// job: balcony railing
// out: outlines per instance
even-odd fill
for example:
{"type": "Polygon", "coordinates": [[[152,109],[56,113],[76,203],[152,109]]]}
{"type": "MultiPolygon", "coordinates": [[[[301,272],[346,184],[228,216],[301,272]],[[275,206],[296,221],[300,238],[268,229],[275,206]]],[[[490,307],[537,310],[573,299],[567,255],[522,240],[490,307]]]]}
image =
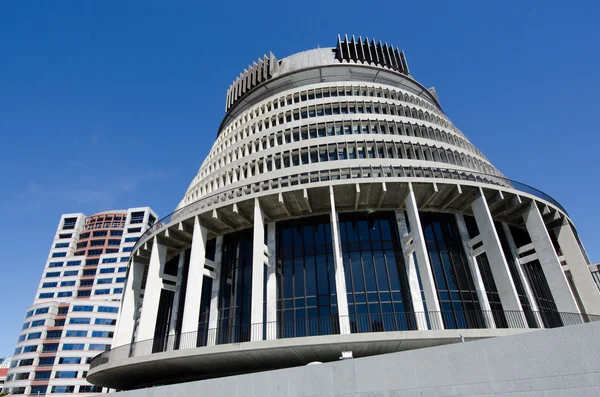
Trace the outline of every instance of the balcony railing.
{"type": "Polygon", "coordinates": [[[351,334],[381,332],[453,329],[455,330],[468,329],[511,328],[520,329],[537,328],[540,323],[546,328],[551,328],[578,324],[600,320],[600,315],[543,311],[538,312],[506,311],[473,311],[424,312],[410,312],[324,317],[252,324],[234,324],[221,321],[219,328],[208,328],[207,324],[200,324],[198,331],[163,336],[113,348],[98,355],[91,360],[90,369],[101,365],[134,357],[146,356],[151,354],[209,346],[265,340],[340,334],[340,330],[346,328],[351,334]]]}
{"type": "Polygon", "coordinates": [[[554,199],[547,194],[535,188],[520,182],[498,176],[463,170],[429,167],[401,167],[384,166],[380,167],[350,167],[290,175],[241,186],[207,195],[194,202],[176,210],[156,222],[140,236],[134,247],[132,252],[136,252],[137,248],[145,241],[147,237],[177,219],[181,219],[184,215],[193,213],[198,210],[207,209],[222,202],[260,192],[264,192],[283,187],[345,179],[399,178],[427,178],[466,181],[483,183],[500,187],[509,188],[533,195],[554,205],[566,214],[566,210],[554,199]]]}

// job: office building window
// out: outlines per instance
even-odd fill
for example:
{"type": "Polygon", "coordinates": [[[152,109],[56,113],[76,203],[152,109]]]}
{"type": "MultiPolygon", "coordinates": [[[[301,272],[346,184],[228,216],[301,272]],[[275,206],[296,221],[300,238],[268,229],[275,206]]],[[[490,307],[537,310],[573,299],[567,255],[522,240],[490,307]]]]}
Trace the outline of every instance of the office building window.
{"type": "Polygon", "coordinates": [[[67,331],[66,332],[66,337],[86,337],[87,335],[87,331],[81,330],[69,330],[67,331]]]}
{"type": "Polygon", "coordinates": [[[38,366],[41,367],[51,366],[54,364],[55,358],[56,357],[42,357],[39,359],[38,366]]]}
{"type": "Polygon", "coordinates": [[[114,273],[115,271],[115,269],[113,268],[102,268],[104,269],[100,269],[100,274],[107,274],[114,273]]]}
{"type": "Polygon", "coordinates": [[[63,274],[64,277],[75,276],[79,275],[77,270],[72,270],[74,271],[65,271],[63,274]]]}
{"type": "Polygon", "coordinates": [[[113,307],[99,306],[98,308],[98,312],[113,313],[118,313],[118,307],[113,307]]]}
{"type": "MultiPolygon", "coordinates": [[[[113,336],[113,332],[105,331],[93,331],[92,333],[92,337],[101,338],[112,338],[113,336]]],[[[90,350],[92,350],[91,348],[90,350]]]]}
{"type": "Polygon", "coordinates": [[[50,379],[50,378],[52,371],[36,371],[35,374],[35,380],[37,380],[50,379]]]}
{"type": "Polygon", "coordinates": [[[123,288],[114,288],[113,290],[113,294],[122,294],[123,292],[123,288]]]}
{"type": "Polygon", "coordinates": [[[69,243],[59,243],[55,244],[54,248],[67,248],[69,247],[69,243]]]}
{"type": "Polygon", "coordinates": [[[45,324],[45,320],[36,320],[32,322],[31,323],[31,327],[43,326],[45,324]]]}
{"type": "Polygon", "coordinates": [[[60,339],[62,334],[62,331],[58,330],[59,331],[56,330],[52,331],[48,331],[46,337],[46,339],[60,339]]]}
{"type": "Polygon", "coordinates": [[[72,292],[73,291],[64,291],[62,292],[58,292],[57,297],[71,297],[73,295],[72,292]]]}
{"type": "Polygon", "coordinates": [[[64,281],[60,283],[61,288],[62,287],[75,286],[76,281],[74,280],[70,280],[72,281],[64,281]]]}
{"type": "Polygon", "coordinates": [[[45,299],[52,298],[54,297],[54,293],[40,293],[39,295],[39,299],[45,299]]]}
{"type": "Polygon", "coordinates": [[[67,252],[66,254],[66,252],[56,252],[52,253],[52,258],[65,257],[66,257],[67,252]]]}
{"type": "Polygon", "coordinates": [[[51,344],[43,344],[42,352],[44,353],[53,352],[57,351],[58,349],[59,344],[57,343],[53,343],[51,344]]]}
{"type": "Polygon", "coordinates": [[[91,319],[89,318],[81,318],[75,317],[69,319],[69,324],[90,324],[91,319]]]}
{"type": "Polygon", "coordinates": [[[108,263],[115,263],[117,262],[117,258],[115,257],[113,258],[104,258],[102,261],[103,264],[108,263]]]}
{"type": "Polygon", "coordinates": [[[58,283],[56,282],[47,282],[42,284],[42,288],[53,288],[57,287],[58,283]]]}
{"type": "Polygon", "coordinates": [[[90,344],[88,350],[93,351],[105,351],[110,350],[110,345],[104,344],[90,344]]]}
{"type": "Polygon", "coordinates": [[[81,362],[81,357],[61,357],[59,360],[59,364],[74,364],[72,365],[80,364],[81,362]]]}
{"type": "Polygon", "coordinates": [[[35,396],[44,395],[48,392],[47,391],[48,386],[44,385],[40,385],[36,386],[32,386],[30,392],[30,396],[35,396]]]}
{"type": "Polygon", "coordinates": [[[93,312],[94,308],[94,306],[90,305],[74,305],[72,311],[75,312],[93,312]]]}
{"type": "Polygon", "coordinates": [[[77,218],[65,218],[64,221],[62,230],[71,230],[75,228],[75,223],[76,225],[77,218]]]}
{"type": "Polygon", "coordinates": [[[84,350],[85,345],[83,344],[63,344],[63,346],[62,350],[68,351],[75,350],[84,350]]]}
{"type": "Polygon", "coordinates": [[[98,289],[94,291],[94,295],[103,295],[110,294],[110,289],[98,289]]]}
{"type": "Polygon", "coordinates": [[[63,266],[64,262],[50,262],[49,266],[50,268],[61,267],[63,266]]]}
{"type": "Polygon", "coordinates": [[[80,260],[76,260],[74,261],[67,261],[67,266],[77,266],[81,264],[81,261],[80,260]]]}
{"type": "Polygon", "coordinates": [[[75,386],[52,386],[52,393],[66,393],[64,394],[70,393],[74,393],[75,389],[75,386]]]}

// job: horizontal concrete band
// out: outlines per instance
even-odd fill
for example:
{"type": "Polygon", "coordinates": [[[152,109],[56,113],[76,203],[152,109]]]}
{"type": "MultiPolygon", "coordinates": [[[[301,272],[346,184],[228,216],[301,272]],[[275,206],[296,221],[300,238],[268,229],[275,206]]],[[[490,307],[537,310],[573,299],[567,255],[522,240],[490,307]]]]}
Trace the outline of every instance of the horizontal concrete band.
{"type": "Polygon", "coordinates": [[[304,365],[316,361],[325,362],[338,360],[342,351],[353,351],[354,357],[360,357],[460,342],[462,337],[466,341],[521,333],[536,330],[532,329],[468,329],[458,330],[403,331],[391,332],[303,337],[228,344],[172,351],[131,358],[127,357],[98,366],[89,371],[88,379],[91,383],[117,389],[129,389],[143,387],[147,385],[167,384],[200,379],[219,377],[237,374],[304,365]]]}
{"type": "Polygon", "coordinates": [[[600,322],[516,335],[430,348],[293,368],[215,379],[116,393],[114,397],[211,396],[236,397],[305,397],[328,396],[378,397],[441,396],[507,396],[550,397],[596,396],[600,388],[600,344],[600,322]]]}

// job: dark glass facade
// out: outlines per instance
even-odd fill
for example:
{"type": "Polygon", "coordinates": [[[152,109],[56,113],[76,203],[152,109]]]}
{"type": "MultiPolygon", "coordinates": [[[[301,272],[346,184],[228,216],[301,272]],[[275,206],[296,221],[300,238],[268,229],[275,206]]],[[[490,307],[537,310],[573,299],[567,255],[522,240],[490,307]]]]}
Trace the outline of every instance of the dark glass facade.
{"type": "Polygon", "coordinates": [[[346,283],[351,332],[370,332],[405,330],[416,329],[401,247],[396,224],[395,214],[391,212],[339,214],[340,236],[346,283]]]}
{"type": "Polygon", "coordinates": [[[485,323],[481,311],[474,283],[469,269],[456,223],[455,216],[451,214],[425,212],[420,214],[423,231],[431,264],[445,329],[472,328],[485,328],[485,323]]]}
{"type": "Polygon", "coordinates": [[[247,229],[242,231],[225,235],[223,240],[220,288],[219,299],[218,343],[231,343],[249,341],[251,334],[251,306],[253,229],[247,229]]]}
{"type": "Polygon", "coordinates": [[[320,216],[277,223],[276,235],[277,299],[278,337],[321,335],[339,333],[339,325],[332,240],[330,220],[328,216],[320,216]]]}

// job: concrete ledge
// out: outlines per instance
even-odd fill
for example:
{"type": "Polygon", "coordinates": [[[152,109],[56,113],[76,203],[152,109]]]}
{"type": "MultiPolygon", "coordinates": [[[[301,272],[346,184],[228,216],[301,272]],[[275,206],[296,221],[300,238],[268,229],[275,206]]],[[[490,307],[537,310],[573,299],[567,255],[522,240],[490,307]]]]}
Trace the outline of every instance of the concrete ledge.
{"type": "Polygon", "coordinates": [[[305,365],[313,361],[328,362],[339,360],[342,351],[352,350],[354,357],[363,357],[461,342],[461,335],[467,341],[517,334],[536,330],[522,329],[465,329],[455,330],[405,331],[318,336],[259,341],[203,347],[165,352],[129,358],[101,365],[90,370],[87,378],[89,382],[106,387],[125,390],[158,385],[221,377],[305,365]]]}

